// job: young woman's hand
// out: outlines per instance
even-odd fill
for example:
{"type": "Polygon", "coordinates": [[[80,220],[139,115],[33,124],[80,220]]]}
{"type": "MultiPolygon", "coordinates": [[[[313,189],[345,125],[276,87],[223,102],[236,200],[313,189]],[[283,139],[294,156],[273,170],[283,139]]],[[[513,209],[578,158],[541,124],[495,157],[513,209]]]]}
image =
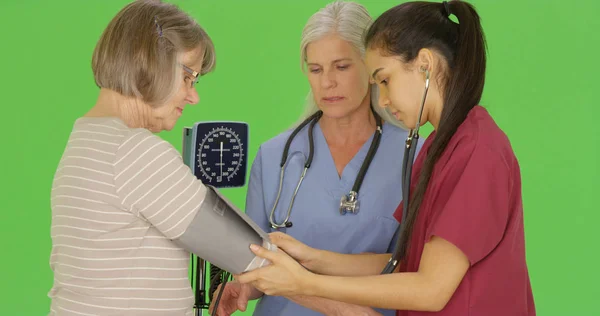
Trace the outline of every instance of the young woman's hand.
{"type": "Polygon", "coordinates": [[[274,244],[280,249],[281,249],[300,264],[309,270],[313,270],[313,267],[318,259],[318,250],[314,248],[310,247],[287,234],[279,232],[269,233],[269,236],[273,244],[274,244]]]}
{"type": "Polygon", "coordinates": [[[306,269],[284,251],[281,248],[276,251],[271,251],[256,245],[252,245],[251,250],[258,256],[266,259],[270,261],[269,265],[235,276],[236,280],[242,284],[250,284],[260,291],[267,295],[280,296],[310,295],[310,283],[314,275],[306,269]]]}

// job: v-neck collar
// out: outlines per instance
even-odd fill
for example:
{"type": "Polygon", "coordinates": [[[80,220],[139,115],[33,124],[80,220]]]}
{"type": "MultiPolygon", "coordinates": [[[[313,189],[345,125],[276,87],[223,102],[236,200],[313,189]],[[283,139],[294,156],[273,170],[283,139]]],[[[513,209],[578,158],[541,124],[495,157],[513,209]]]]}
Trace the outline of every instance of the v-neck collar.
{"type": "Polygon", "coordinates": [[[346,165],[343,170],[341,176],[339,176],[332,155],[319,123],[317,123],[314,128],[315,146],[315,151],[321,148],[322,159],[324,163],[325,174],[321,176],[327,181],[327,188],[334,197],[340,196],[349,192],[339,193],[346,188],[350,190],[353,186],[362,165],[365,160],[373,139],[374,132],[370,137],[361,147],[359,150],[346,165]]]}

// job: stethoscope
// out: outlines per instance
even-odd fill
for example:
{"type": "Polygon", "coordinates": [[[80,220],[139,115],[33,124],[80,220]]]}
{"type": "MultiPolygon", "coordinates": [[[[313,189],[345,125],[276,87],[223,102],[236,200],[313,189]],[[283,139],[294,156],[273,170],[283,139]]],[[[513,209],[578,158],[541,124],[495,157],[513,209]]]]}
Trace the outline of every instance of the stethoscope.
{"type": "Polygon", "coordinates": [[[399,239],[394,248],[393,254],[381,273],[382,274],[388,274],[393,272],[402,258],[400,258],[400,252],[403,241],[401,232],[404,231],[406,224],[406,215],[409,208],[410,188],[412,169],[415,154],[419,138],[419,129],[425,101],[428,90],[430,76],[429,72],[426,68],[424,71],[426,75],[425,87],[422,102],[415,129],[410,130],[406,140],[405,150],[403,159],[402,172],[402,196],[403,206],[401,223],[397,231],[399,239]]]}
{"type": "MultiPolygon", "coordinates": [[[[318,111],[305,120],[297,127],[293,131],[287,141],[284,148],[280,165],[280,173],[278,193],[275,202],[271,211],[269,220],[272,228],[287,228],[292,227],[292,223],[289,219],[296,195],[300,187],[307,172],[311,165],[314,153],[314,147],[313,130],[314,126],[321,117],[324,112],[318,111]],[[285,220],[280,224],[275,221],[274,216],[281,194],[285,170],[288,159],[288,153],[291,143],[297,134],[310,122],[309,133],[309,156],[305,161],[304,168],[293,194],[288,208],[285,220]]],[[[377,127],[366,158],[361,167],[353,186],[352,190],[346,195],[342,196],[339,209],[341,216],[350,213],[354,214],[358,213],[360,206],[358,199],[358,193],[363,181],[365,175],[376,152],[380,142],[382,131],[382,118],[371,108],[376,120],[377,127]]]]}

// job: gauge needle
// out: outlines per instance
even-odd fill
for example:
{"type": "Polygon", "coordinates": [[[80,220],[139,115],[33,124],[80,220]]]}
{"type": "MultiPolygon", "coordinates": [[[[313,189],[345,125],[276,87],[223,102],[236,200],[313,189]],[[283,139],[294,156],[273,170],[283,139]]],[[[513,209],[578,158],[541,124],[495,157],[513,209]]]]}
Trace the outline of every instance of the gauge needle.
{"type": "Polygon", "coordinates": [[[220,142],[220,168],[221,175],[222,177],[223,162],[222,160],[223,156],[223,142],[220,142]]]}

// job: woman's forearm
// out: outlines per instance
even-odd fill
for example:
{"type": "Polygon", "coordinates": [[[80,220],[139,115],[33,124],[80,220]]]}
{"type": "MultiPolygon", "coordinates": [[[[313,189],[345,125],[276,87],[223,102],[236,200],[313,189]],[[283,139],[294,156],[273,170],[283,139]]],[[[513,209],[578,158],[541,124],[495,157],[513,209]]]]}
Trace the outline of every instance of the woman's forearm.
{"type": "Polygon", "coordinates": [[[352,277],[317,275],[312,275],[305,285],[305,295],[316,296],[337,301],[385,309],[427,311],[438,311],[443,308],[439,294],[436,290],[436,285],[418,273],[392,273],[393,274],[356,277],[352,277]]]}
{"type": "Polygon", "coordinates": [[[315,258],[310,262],[306,268],[318,274],[332,275],[337,276],[358,276],[375,275],[380,274],[383,269],[391,257],[391,254],[375,254],[371,253],[353,254],[343,254],[322,250],[317,250],[315,254],[315,258]]]}

